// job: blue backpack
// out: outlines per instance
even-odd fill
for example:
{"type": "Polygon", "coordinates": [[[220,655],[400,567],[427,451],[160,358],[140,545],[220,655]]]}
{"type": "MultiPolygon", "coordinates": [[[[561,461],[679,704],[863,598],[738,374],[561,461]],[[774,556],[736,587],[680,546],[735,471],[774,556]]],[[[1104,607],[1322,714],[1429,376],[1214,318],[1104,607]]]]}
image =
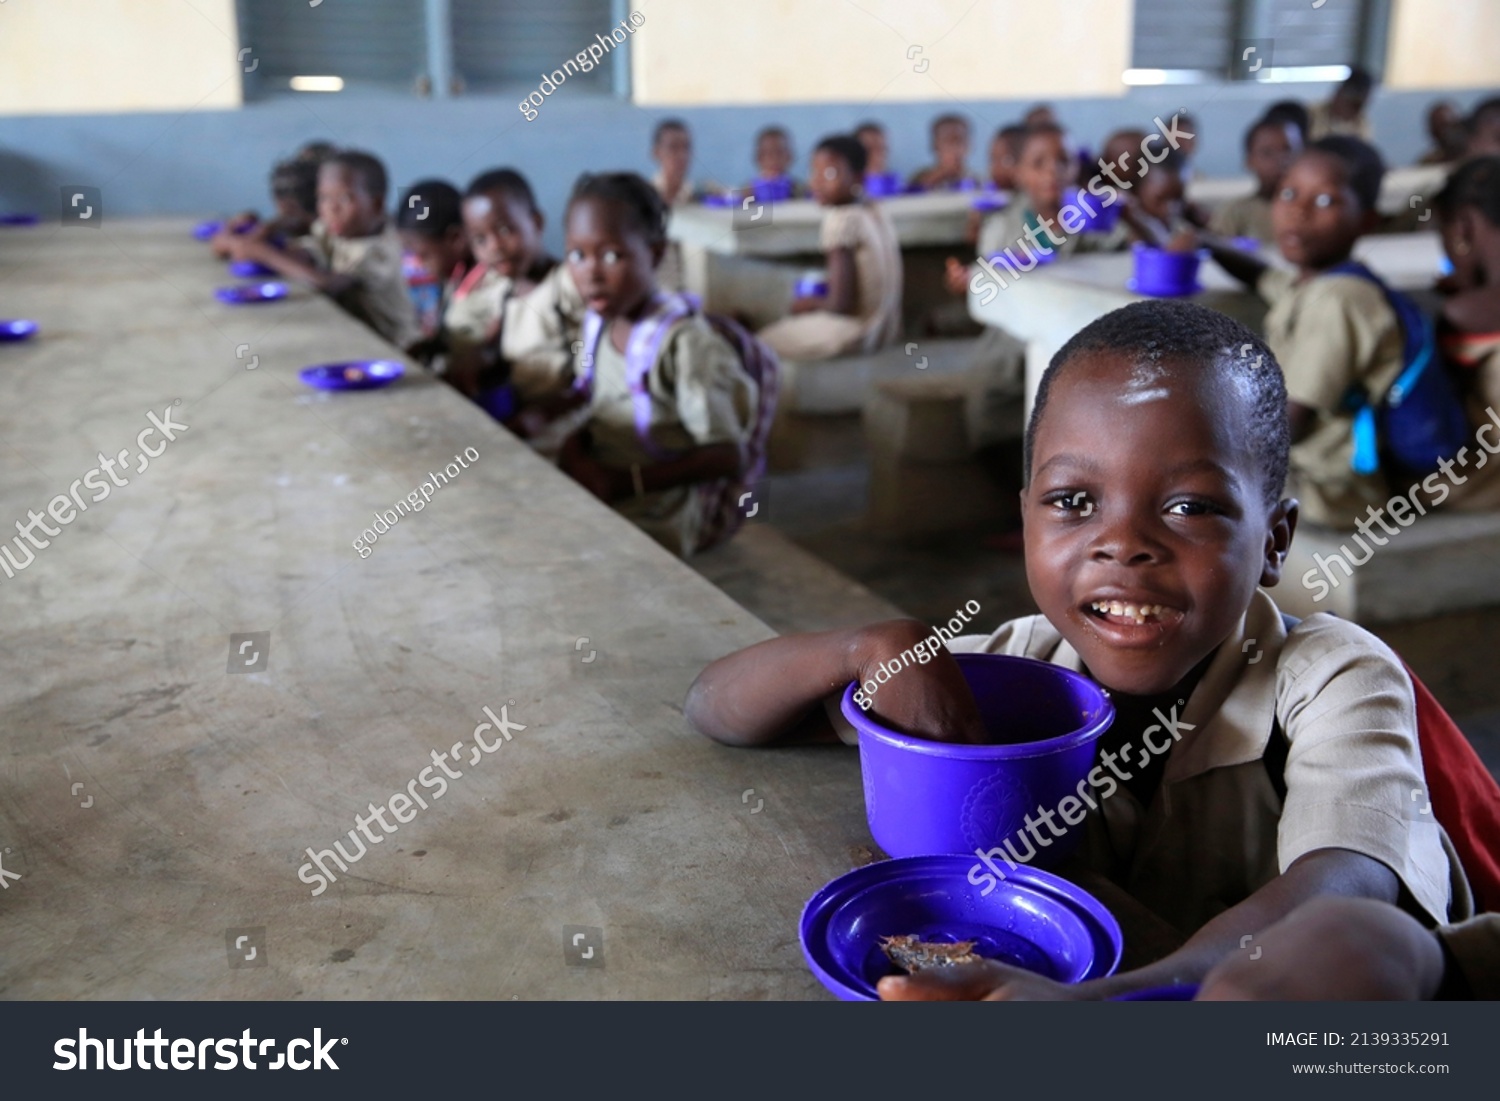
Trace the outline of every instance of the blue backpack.
{"type": "Polygon", "coordinates": [[[1353,259],[1330,269],[1329,274],[1354,275],[1376,284],[1397,316],[1404,338],[1402,371],[1384,395],[1375,400],[1358,384],[1345,397],[1344,408],[1355,414],[1353,470],[1361,475],[1375,474],[1383,465],[1388,473],[1416,480],[1438,469],[1439,460],[1454,458],[1467,441],[1471,429],[1464,406],[1438,351],[1434,327],[1411,297],[1391,289],[1373,271],[1353,259]]]}

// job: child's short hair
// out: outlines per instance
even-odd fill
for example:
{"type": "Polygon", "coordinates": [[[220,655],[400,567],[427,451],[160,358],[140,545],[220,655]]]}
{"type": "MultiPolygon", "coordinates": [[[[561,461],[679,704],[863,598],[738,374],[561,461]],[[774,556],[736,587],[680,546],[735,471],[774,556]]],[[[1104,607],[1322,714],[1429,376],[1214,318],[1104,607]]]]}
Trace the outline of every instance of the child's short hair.
{"type": "Polygon", "coordinates": [[[1368,96],[1374,85],[1374,78],[1368,71],[1361,67],[1356,66],[1351,68],[1349,75],[1342,83],[1341,88],[1360,96],[1368,96]]]}
{"type": "Polygon", "coordinates": [[[1026,133],[1028,128],[1024,124],[1014,123],[1000,127],[995,133],[993,140],[1003,143],[1012,157],[1019,157],[1026,133]]]}
{"type": "Polygon", "coordinates": [[[862,142],[852,135],[837,134],[828,136],[819,141],[815,148],[815,152],[820,151],[827,152],[844,160],[856,177],[863,177],[868,164],[868,154],[862,142]]]}
{"type": "Polygon", "coordinates": [[[676,117],[669,117],[659,120],[653,129],[651,145],[653,149],[657,147],[666,133],[673,131],[679,131],[685,134],[689,133],[688,124],[683,120],[676,117]]]}
{"type": "Polygon", "coordinates": [[[1500,128],[1500,95],[1482,101],[1474,107],[1465,121],[1466,130],[1471,134],[1490,127],[1500,128]]]}
{"type": "Polygon", "coordinates": [[[293,159],[310,163],[316,167],[332,156],[338,151],[336,146],[331,142],[323,140],[313,140],[302,144],[293,159]]]}
{"type": "Polygon", "coordinates": [[[1135,302],[1107,314],[1080,330],[1054,355],[1039,384],[1023,444],[1023,484],[1030,485],[1035,440],[1054,383],[1071,361],[1084,353],[1104,350],[1134,356],[1146,361],[1184,361],[1239,384],[1252,406],[1246,434],[1254,443],[1263,477],[1264,500],[1268,507],[1279,502],[1288,471],[1290,443],[1286,390],[1282,372],[1269,347],[1247,327],[1222,313],[1192,303],[1157,299],[1135,302]]]}
{"type": "Polygon", "coordinates": [[[1041,136],[1050,136],[1054,135],[1061,139],[1066,140],[1066,133],[1060,125],[1050,122],[1040,122],[1025,127],[1019,138],[1018,155],[1033,138],[1041,136]]]}
{"type": "Polygon", "coordinates": [[[853,135],[857,138],[867,133],[877,133],[883,135],[885,134],[885,127],[877,121],[873,120],[867,120],[857,125],[852,131],[853,135]]]}
{"type": "MultiPolygon", "coordinates": [[[[1189,163],[1187,155],[1183,153],[1181,149],[1168,147],[1152,165],[1152,169],[1180,175],[1188,171],[1189,163]]],[[[1159,139],[1159,135],[1155,136],[1159,139]]]]}
{"type": "Polygon", "coordinates": [[[635,173],[619,172],[598,174],[583,173],[576,181],[568,202],[569,211],[579,201],[592,200],[615,205],[629,225],[644,236],[648,244],[653,246],[663,243],[666,238],[667,208],[656,188],[647,180],[635,173]]]}
{"type": "Polygon", "coordinates": [[[760,147],[761,142],[770,137],[779,137],[790,146],[790,134],[782,125],[772,124],[763,127],[756,133],[754,143],[756,149],[760,147]]]}
{"type": "Polygon", "coordinates": [[[945,113],[935,118],[930,125],[930,133],[934,141],[939,130],[946,125],[956,125],[962,128],[966,136],[970,133],[970,125],[966,117],[957,113],[945,113]]]}
{"type": "Polygon", "coordinates": [[[1310,151],[1317,151],[1341,161],[1345,169],[1349,186],[1366,212],[1376,210],[1385,169],[1384,163],[1377,149],[1360,139],[1345,135],[1335,135],[1320,139],[1308,147],[1310,151]]]}
{"type": "Polygon", "coordinates": [[[387,194],[388,180],[385,167],[377,157],[367,152],[356,150],[342,150],[332,154],[322,162],[322,166],[338,166],[348,171],[362,189],[380,205],[384,205],[387,194]]]}
{"type": "Polygon", "coordinates": [[[1297,128],[1301,141],[1305,142],[1311,126],[1310,112],[1304,104],[1295,100],[1282,100],[1272,103],[1266,110],[1263,117],[1266,121],[1289,123],[1297,128]]]}
{"type": "MultiPolygon", "coordinates": [[[[1248,156],[1258,133],[1273,130],[1284,134],[1288,126],[1296,127],[1295,123],[1290,119],[1282,117],[1276,117],[1266,114],[1258,119],[1246,130],[1243,140],[1244,153],[1248,156]]],[[[1302,133],[1299,129],[1299,140],[1302,133]]]]}
{"type": "Polygon", "coordinates": [[[457,189],[447,182],[439,179],[426,179],[416,183],[401,194],[396,213],[397,230],[412,232],[422,237],[441,238],[453,228],[462,226],[461,198],[457,189]]]}
{"type": "Polygon", "coordinates": [[[1441,218],[1449,219],[1461,208],[1472,207],[1494,226],[1500,227],[1500,154],[1471,158],[1464,162],[1455,170],[1434,200],[1434,205],[1441,218]]]}
{"type": "Polygon", "coordinates": [[[272,196],[292,198],[304,212],[315,213],[317,209],[317,180],[318,166],[311,161],[294,159],[280,162],[273,167],[270,178],[272,196]]]}
{"type": "Polygon", "coordinates": [[[478,196],[501,195],[508,199],[521,202],[534,214],[541,214],[533,190],[523,175],[511,168],[500,168],[482,172],[471,181],[464,193],[464,199],[478,196]]]}

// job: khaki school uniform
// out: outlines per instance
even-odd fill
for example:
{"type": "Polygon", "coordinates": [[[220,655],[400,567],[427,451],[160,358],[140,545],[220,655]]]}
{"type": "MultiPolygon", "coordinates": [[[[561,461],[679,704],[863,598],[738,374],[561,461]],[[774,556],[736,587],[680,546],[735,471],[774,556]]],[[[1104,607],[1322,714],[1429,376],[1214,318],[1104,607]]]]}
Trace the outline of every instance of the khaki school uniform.
{"type": "Polygon", "coordinates": [[[504,304],[512,290],[512,280],[491,268],[475,269],[449,300],[443,319],[444,330],[450,348],[473,348],[482,344],[486,335],[503,316],[504,304]]]}
{"type": "Polygon", "coordinates": [[[1476,429],[1463,463],[1455,461],[1454,470],[1463,482],[1443,478],[1440,483],[1449,487],[1450,495],[1444,506],[1466,511],[1500,510],[1500,455],[1490,454],[1484,446],[1500,447],[1500,351],[1500,332],[1475,334],[1450,332],[1443,335],[1441,349],[1464,377],[1468,421],[1476,429]]]}
{"type": "Polygon", "coordinates": [[[316,221],[307,236],[297,239],[296,246],[309,255],[320,270],[353,277],[358,281],[350,290],[335,300],[341,307],[403,350],[421,337],[415,306],[410,296],[402,266],[403,251],[397,231],[388,223],[380,233],[364,237],[346,238],[332,236],[321,221],[316,221]]]}
{"type": "Polygon", "coordinates": [[[1451,954],[1476,1000],[1500,1000],[1500,914],[1486,913],[1457,925],[1440,928],[1436,931],[1451,954]]]}
{"type": "MultiPolygon", "coordinates": [[[[661,261],[656,270],[657,285],[662,289],[669,291],[680,291],[684,289],[684,267],[679,242],[668,240],[661,261]]],[[[699,193],[692,179],[685,179],[676,194],[669,199],[665,191],[666,184],[662,173],[659,169],[652,178],[653,185],[670,210],[691,204],[699,193]]]]}
{"type": "Polygon", "coordinates": [[[574,344],[580,339],[586,307],[565,263],[559,263],[526,295],[508,294],[503,305],[504,320],[501,336],[501,356],[510,365],[511,379],[521,399],[530,401],[560,392],[573,382],[574,344]]]}
{"type": "Polygon", "coordinates": [[[820,248],[826,253],[843,247],[852,250],[856,277],[856,310],[852,316],[821,310],[788,316],[761,330],[758,335],[781,358],[800,361],[819,360],[847,354],[868,353],[890,344],[899,337],[901,326],[903,266],[896,230],[881,206],[873,203],[856,203],[827,208],[821,227],[820,248]]]}
{"type": "Polygon", "coordinates": [[[1313,104],[1309,109],[1309,126],[1308,141],[1313,142],[1329,136],[1353,136],[1373,145],[1373,129],[1367,114],[1362,113],[1353,120],[1334,119],[1331,112],[1331,100],[1313,104]]]}
{"type": "Polygon", "coordinates": [[[1373,402],[1385,394],[1403,368],[1403,337],[1400,322],[1379,288],[1367,279],[1351,275],[1320,275],[1299,283],[1292,272],[1270,269],[1262,275],[1255,289],[1270,306],[1265,322],[1265,338],[1284,373],[1289,400],[1317,411],[1312,434],[1292,448],[1288,491],[1301,502],[1303,519],[1348,530],[1372,507],[1382,507],[1392,494],[1383,474],[1359,475],[1352,471],[1354,415],[1341,407],[1348,392],[1358,384],[1373,402]]]}
{"type": "Polygon", "coordinates": [[[1272,243],[1275,239],[1271,218],[1272,201],[1255,193],[1234,200],[1225,204],[1215,211],[1210,220],[1210,232],[1229,237],[1248,237],[1264,243],[1272,243]]]}
{"type": "MultiPolygon", "coordinates": [[[[1258,590],[1240,624],[1218,649],[1179,716],[1180,739],[1171,745],[1158,791],[1144,808],[1122,782],[1083,822],[1083,860],[1187,935],[1252,894],[1304,855],[1323,848],[1344,848],[1377,859],[1397,875],[1415,902],[1415,914],[1429,925],[1468,918],[1473,906],[1468,884],[1447,834],[1432,818],[1413,815],[1411,792],[1426,790],[1417,738],[1414,693],[1401,661],[1383,642],[1356,625],[1320,612],[1287,632],[1272,598],[1258,590]],[[1263,760],[1278,719],[1289,743],[1283,773],[1285,799],[1278,797],[1263,760]],[[1251,664],[1247,647],[1261,657],[1251,664]]],[[[990,636],[961,636],[948,644],[951,651],[1025,655],[1082,672],[1080,656],[1043,616],[1011,620],[990,636]]],[[[835,725],[846,742],[853,731],[834,706],[835,725]]],[[[1133,773],[1136,759],[1122,752],[1116,767],[1133,773]]],[[[1144,734],[1129,739],[1136,754],[1144,753],[1144,734]]],[[[1151,733],[1158,746],[1171,740],[1166,732],[1151,733]]]]}
{"type": "MultiPolygon", "coordinates": [[[[680,321],[663,340],[659,355],[645,379],[653,408],[647,433],[658,451],[674,452],[721,443],[747,444],[758,401],[757,385],[744,370],[734,349],[700,315],[680,321]]],[[[663,460],[644,446],[638,435],[624,352],[616,350],[607,332],[598,340],[588,421],[595,459],[614,469],[653,465],[663,460]]],[[[709,495],[690,484],[616,501],[614,508],[679,557],[688,557],[697,550],[711,518],[707,513],[709,495]]]]}

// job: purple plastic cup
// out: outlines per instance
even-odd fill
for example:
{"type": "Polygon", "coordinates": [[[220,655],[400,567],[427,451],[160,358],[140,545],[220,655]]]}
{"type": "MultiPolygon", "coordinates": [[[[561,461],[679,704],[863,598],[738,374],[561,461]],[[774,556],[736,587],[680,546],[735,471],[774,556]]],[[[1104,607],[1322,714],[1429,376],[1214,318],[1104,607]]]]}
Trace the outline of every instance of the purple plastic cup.
{"type": "Polygon", "coordinates": [[[752,191],[756,199],[763,203],[771,203],[790,200],[793,196],[794,189],[792,181],[789,177],[783,176],[772,179],[756,179],[752,185],[752,191]]]}
{"type": "MultiPolygon", "coordinates": [[[[1053,811],[1063,799],[1086,787],[1100,737],[1114,720],[1114,706],[1103,688],[1082,675],[1045,662],[1006,655],[962,654],[954,655],[973,694],[986,728],[1003,744],[971,745],[932,741],[893,731],[872,718],[853,701],[857,683],[846,688],[841,710],[858,732],[867,818],[872,837],[890,855],[965,854],[972,864],[976,852],[988,852],[1008,840],[1019,852],[1026,816],[1042,808],[1053,811]]],[[[1045,846],[1036,845],[1035,862],[1043,866],[1070,853],[1082,833],[1074,827],[1045,846]]]]}
{"type": "Polygon", "coordinates": [[[867,197],[874,198],[881,198],[899,195],[903,193],[903,182],[897,173],[867,173],[864,178],[864,190],[867,197]]]}
{"type": "Polygon", "coordinates": [[[1005,208],[1009,202],[1009,197],[997,188],[986,188],[974,197],[970,205],[972,210],[983,213],[994,212],[1005,208]]]}
{"type": "Polygon", "coordinates": [[[1133,246],[1134,274],[1128,288],[1138,293],[1159,297],[1176,297],[1194,294],[1202,289],[1197,279],[1200,264],[1207,254],[1206,249],[1187,252],[1174,252],[1152,247],[1138,242],[1133,246]]]}
{"type": "Polygon", "coordinates": [[[955,856],[922,856],[882,861],[853,870],[822,887],[805,906],[798,929],[805,959],[820,982],[840,1000],[875,1000],[880,978],[901,973],[879,946],[883,937],[914,935],[928,942],[974,941],[974,954],[1038,973],[1059,982],[1074,983],[1111,975],[1118,965],[1124,941],[1118,925],[1106,908],[1082,888],[1040,869],[1021,867],[987,895],[966,879],[971,860],[955,856]]]}
{"type": "Polygon", "coordinates": [[[829,285],[826,273],[820,272],[810,272],[800,276],[795,285],[795,297],[826,297],[829,285]]]}

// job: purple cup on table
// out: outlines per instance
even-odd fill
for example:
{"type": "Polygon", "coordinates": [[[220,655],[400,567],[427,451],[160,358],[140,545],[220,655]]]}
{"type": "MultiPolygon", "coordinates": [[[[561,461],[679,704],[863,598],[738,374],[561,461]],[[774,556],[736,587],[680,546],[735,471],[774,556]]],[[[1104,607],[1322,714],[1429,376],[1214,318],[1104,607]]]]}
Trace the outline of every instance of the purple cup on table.
{"type": "Polygon", "coordinates": [[[728,208],[736,206],[739,200],[733,193],[705,193],[700,200],[703,206],[714,208],[728,208]]]}
{"type": "Polygon", "coordinates": [[[790,200],[793,196],[794,190],[792,180],[788,177],[783,176],[772,179],[756,179],[752,185],[752,192],[758,201],[764,203],[772,203],[790,200]]]}
{"type": "Polygon", "coordinates": [[[1021,866],[996,888],[981,892],[967,877],[972,857],[922,856],[882,861],[855,869],[822,887],[805,906],[798,928],[804,956],[815,976],[832,994],[845,1001],[876,1000],[879,979],[903,973],[884,953],[880,942],[887,937],[915,936],[927,943],[972,942],[975,955],[1029,970],[1059,982],[1074,983],[1109,976],[1118,965],[1124,941],[1119,926],[1107,909],[1089,893],[1062,878],[1029,866],[1021,866]]]}
{"type": "Polygon", "coordinates": [[[244,278],[258,278],[276,274],[275,270],[255,260],[236,260],[229,263],[228,270],[231,275],[244,278]]]}
{"type": "Polygon", "coordinates": [[[1118,201],[1106,204],[1101,197],[1089,193],[1083,189],[1079,189],[1075,194],[1071,205],[1080,213],[1083,227],[1077,232],[1108,232],[1114,229],[1120,218],[1124,204],[1118,201]]]}
{"type": "Polygon", "coordinates": [[[1207,250],[1175,252],[1153,247],[1138,242],[1133,246],[1134,274],[1128,283],[1128,288],[1136,293],[1158,297],[1177,297],[1190,295],[1202,290],[1197,278],[1202,260],[1208,256],[1207,250]]]}
{"type": "Polygon", "coordinates": [[[982,213],[988,213],[1000,210],[1006,207],[1009,202],[1009,197],[1003,192],[996,188],[990,187],[983,190],[975,196],[970,205],[972,210],[982,213]]]}
{"type": "MultiPolygon", "coordinates": [[[[858,684],[848,686],[840,708],[858,733],[868,825],[876,842],[890,855],[963,854],[972,865],[976,853],[990,852],[1006,842],[1019,852],[1031,842],[1022,840],[1026,816],[1041,807],[1054,810],[1065,799],[1087,788],[1099,741],[1114,719],[1114,707],[1103,687],[1078,673],[1038,660],[1002,655],[958,654],[954,656],[974,696],[987,733],[999,744],[973,745],[933,741],[892,730],[861,709],[853,700],[858,684]]],[[[1082,831],[1073,827],[1046,847],[1034,846],[1036,862],[1043,865],[1067,855],[1076,845],[1082,831]]]]}
{"type": "Polygon", "coordinates": [[[866,196],[872,198],[884,198],[902,194],[904,189],[902,179],[897,173],[869,173],[865,175],[863,183],[866,196]]]}
{"type": "Polygon", "coordinates": [[[826,273],[821,271],[806,272],[796,281],[794,294],[796,298],[826,297],[828,293],[828,279],[826,273]]]}

